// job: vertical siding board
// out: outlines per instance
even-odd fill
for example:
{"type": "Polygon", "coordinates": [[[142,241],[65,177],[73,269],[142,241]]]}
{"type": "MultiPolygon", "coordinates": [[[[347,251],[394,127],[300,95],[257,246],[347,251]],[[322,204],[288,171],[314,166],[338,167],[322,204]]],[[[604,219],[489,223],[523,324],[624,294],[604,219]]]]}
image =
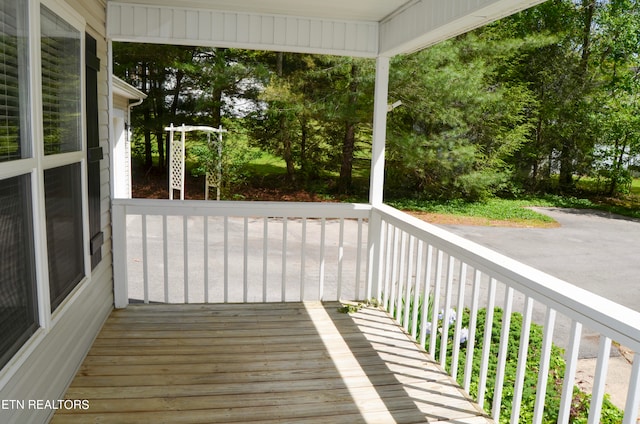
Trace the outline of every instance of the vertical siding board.
{"type": "Polygon", "coordinates": [[[357,35],[356,36],[356,43],[357,41],[356,48],[358,50],[362,50],[367,48],[369,42],[367,39],[369,35],[369,33],[368,29],[366,25],[358,24],[356,28],[357,35]]]}
{"type": "Polygon", "coordinates": [[[265,16],[260,20],[261,24],[261,42],[265,43],[274,44],[274,35],[276,26],[274,22],[274,17],[270,16],[265,16]]]}
{"type": "Polygon", "coordinates": [[[286,18],[285,31],[284,37],[285,36],[284,44],[290,45],[294,41],[299,42],[299,36],[298,38],[299,28],[299,20],[294,18],[286,18]]]}
{"type": "MultiPolygon", "coordinates": [[[[310,20],[302,19],[297,20],[298,26],[297,36],[296,38],[298,41],[298,45],[306,47],[311,45],[311,25],[310,20]]],[[[296,42],[290,36],[287,42],[291,43],[296,42]]],[[[292,34],[294,33],[288,30],[288,34],[292,34]]]]}
{"type": "Polygon", "coordinates": [[[114,34],[119,34],[122,32],[120,23],[122,14],[122,7],[118,5],[112,5],[109,10],[110,14],[108,21],[107,20],[108,25],[107,29],[109,33],[114,34]]]}
{"type": "Polygon", "coordinates": [[[236,14],[230,13],[223,13],[223,41],[236,41],[237,21],[236,14]]]}
{"type": "Polygon", "coordinates": [[[164,37],[172,37],[172,20],[173,18],[171,10],[164,8],[160,9],[160,25],[159,32],[160,30],[159,36],[164,37]]]}
{"type": "Polygon", "coordinates": [[[274,44],[279,45],[285,45],[287,42],[287,34],[289,27],[289,21],[292,21],[294,19],[287,19],[280,17],[275,17],[273,24],[273,40],[274,44]]]}
{"type": "Polygon", "coordinates": [[[249,19],[249,15],[245,14],[236,15],[237,22],[236,37],[233,41],[240,42],[249,42],[249,30],[250,24],[249,19]]]}
{"type": "Polygon", "coordinates": [[[334,26],[331,22],[323,21],[321,24],[321,47],[327,49],[332,48],[333,44],[333,36],[334,26]]]}
{"type": "Polygon", "coordinates": [[[368,35],[366,39],[367,41],[367,47],[361,51],[377,52],[377,54],[379,45],[378,40],[378,31],[377,26],[372,25],[368,25],[368,35]]]}
{"type": "Polygon", "coordinates": [[[154,8],[149,8],[147,12],[147,31],[149,36],[158,37],[160,34],[160,9],[154,8]]]}
{"type": "Polygon", "coordinates": [[[211,13],[206,11],[201,11],[198,15],[198,39],[200,40],[207,41],[212,39],[212,20],[211,13]]]}
{"type": "Polygon", "coordinates": [[[192,10],[188,10],[185,15],[186,29],[185,34],[186,32],[186,38],[193,40],[198,39],[199,35],[198,25],[199,21],[199,13],[192,10]]]}
{"type": "Polygon", "coordinates": [[[133,31],[135,26],[133,8],[129,6],[123,6],[121,9],[121,23],[120,28],[123,35],[133,35],[133,31]]]}
{"type": "Polygon", "coordinates": [[[250,15],[249,18],[248,30],[249,34],[249,41],[252,43],[260,43],[263,36],[262,32],[263,23],[261,17],[258,15],[250,15]]]}
{"type": "Polygon", "coordinates": [[[309,46],[311,47],[318,48],[322,47],[322,22],[315,20],[311,20],[309,27],[309,46]]]}
{"type": "Polygon", "coordinates": [[[185,29],[186,17],[184,10],[177,9],[173,11],[173,15],[172,19],[173,23],[173,29],[172,34],[174,38],[182,39],[186,38],[186,27],[185,29]]]}
{"type": "Polygon", "coordinates": [[[331,47],[335,49],[345,49],[346,23],[337,23],[333,25],[333,42],[331,47]]]}
{"type": "Polygon", "coordinates": [[[222,40],[224,37],[224,15],[218,12],[214,12],[212,18],[212,39],[217,40],[222,40]]]}
{"type": "Polygon", "coordinates": [[[357,30],[359,25],[347,25],[345,29],[345,33],[344,48],[347,50],[356,50],[358,45],[358,34],[357,30]]]}
{"type": "Polygon", "coordinates": [[[133,9],[133,20],[134,24],[133,29],[133,33],[136,35],[147,35],[147,7],[135,6],[133,9]]]}

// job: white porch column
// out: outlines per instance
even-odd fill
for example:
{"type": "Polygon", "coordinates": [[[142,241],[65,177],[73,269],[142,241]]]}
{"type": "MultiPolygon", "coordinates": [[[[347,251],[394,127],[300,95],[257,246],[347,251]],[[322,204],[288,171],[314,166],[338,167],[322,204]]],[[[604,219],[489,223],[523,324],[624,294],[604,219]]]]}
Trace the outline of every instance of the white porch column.
{"type": "Polygon", "coordinates": [[[382,225],[381,218],[374,207],[382,205],[383,201],[386,131],[388,104],[389,57],[377,57],[374,102],[373,133],[369,201],[373,208],[370,216],[368,230],[368,253],[367,298],[380,298],[381,267],[382,225]]]}
{"type": "Polygon", "coordinates": [[[375,91],[374,96],[373,134],[372,147],[372,155],[369,199],[371,205],[376,206],[382,204],[383,200],[384,172],[384,163],[386,136],[386,129],[388,105],[389,57],[378,57],[376,63],[375,91]]]}
{"type": "Polygon", "coordinates": [[[126,206],[117,203],[117,200],[112,200],[112,240],[113,246],[112,250],[113,254],[114,302],[115,308],[126,308],[129,302],[128,291],[127,254],[126,231],[126,206]]]}

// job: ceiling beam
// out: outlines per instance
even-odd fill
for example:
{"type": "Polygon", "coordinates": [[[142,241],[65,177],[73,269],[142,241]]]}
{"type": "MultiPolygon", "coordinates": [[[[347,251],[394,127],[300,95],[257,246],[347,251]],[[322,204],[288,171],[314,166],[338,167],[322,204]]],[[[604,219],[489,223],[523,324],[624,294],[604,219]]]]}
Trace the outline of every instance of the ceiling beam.
{"type": "Polygon", "coordinates": [[[545,1],[539,0],[418,0],[380,23],[380,47],[379,54],[383,56],[389,56],[416,51],[466,32],[545,1]]]}

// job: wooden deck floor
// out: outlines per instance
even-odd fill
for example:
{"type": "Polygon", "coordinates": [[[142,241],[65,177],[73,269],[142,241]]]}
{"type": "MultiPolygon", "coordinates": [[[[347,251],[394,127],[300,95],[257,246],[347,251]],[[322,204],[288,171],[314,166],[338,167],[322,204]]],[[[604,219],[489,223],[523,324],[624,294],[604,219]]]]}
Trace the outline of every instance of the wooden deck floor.
{"type": "Polygon", "coordinates": [[[491,422],[427,356],[407,336],[382,310],[367,308],[350,315],[338,312],[336,303],[295,303],[291,304],[151,305],[133,305],[124,310],[115,310],[110,316],[66,394],[66,399],[86,399],[90,404],[88,410],[58,411],[52,423],[253,423],[405,423],[438,422],[474,424],[491,422]]]}

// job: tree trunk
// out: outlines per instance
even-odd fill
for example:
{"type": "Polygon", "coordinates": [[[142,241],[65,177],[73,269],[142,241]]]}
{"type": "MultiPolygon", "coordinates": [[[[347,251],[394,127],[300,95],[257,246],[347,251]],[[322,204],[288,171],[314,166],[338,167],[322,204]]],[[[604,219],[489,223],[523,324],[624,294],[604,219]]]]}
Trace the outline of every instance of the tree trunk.
{"type": "Polygon", "coordinates": [[[352,122],[347,122],[345,125],[345,133],[342,152],[342,161],[338,187],[339,192],[348,193],[352,187],[352,175],[353,161],[355,142],[355,133],[356,125],[352,122]]]}
{"type": "Polygon", "coordinates": [[[308,173],[309,171],[307,161],[307,142],[308,134],[307,123],[304,119],[300,121],[301,129],[300,152],[300,166],[302,174],[306,180],[308,178],[308,173]]]}
{"type": "MultiPolygon", "coordinates": [[[[151,127],[151,114],[148,105],[145,105],[143,115],[144,120],[145,158],[145,167],[148,171],[153,166],[152,159],[151,127]]],[[[148,85],[147,70],[149,69],[146,63],[141,64],[143,71],[141,72],[142,80],[142,86],[145,91],[146,89],[146,95],[150,94],[150,88],[148,85]]]]}
{"type": "Polygon", "coordinates": [[[145,167],[148,171],[152,166],[152,150],[151,135],[151,131],[148,129],[147,124],[149,121],[149,112],[145,111],[144,115],[145,119],[145,128],[144,132],[145,146],[145,167]]]}
{"type": "Polygon", "coordinates": [[[352,187],[352,178],[353,160],[355,148],[355,138],[356,126],[355,113],[357,98],[358,82],[357,84],[358,69],[356,64],[351,62],[351,80],[349,86],[350,93],[347,106],[348,113],[345,125],[345,133],[343,141],[341,170],[338,185],[338,190],[344,193],[349,192],[352,187]]]}
{"type": "Polygon", "coordinates": [[[582,82],[587,74],[588,68],[588,62],[591,51],[591,30],[595,8],[595,0],[582,0],[582,6],[585,12],[584,17],[582,51],[581,60],[581,69],[580,69],[582,80],[582,82]]]}
{"type": "MultiPolygon", "coordinates": [[[[583,18],[582,48],[580,66],[576,75],[578,88],[584,89],[587,79],[589,58],[591,53],[591,35],[594,14],[596,5],[595,0],[582,0],[583,18]]],[[[562,143],[560,163],[561,165],[559,182],[561,191],[568,191],[573,189],[573,184],[574,160],[576,156],[576,144],[575,139],[577,139],[582,135],[574,133],[570,136],[574,139],[564,139],[562,143]]]]}
{"type": "Polygon", "coordinates": [[[561,191],[564,192],[571,191],[573,188],[573,159],[574,154],[571,141],[565,139],[562,144],[562,148],[560,156],[560,165],[559,186],[561,191]]]}
{"type": "Polygon", "coordinates": [[[166,158],[165,152],[164,133],[161,129],[156,132],[156,138],[158,150],[159,158],[158,168],[163,169],[165,169],[167,162],[165,158],[166,158]]]}
{"type": "MultiPolygon", "coordinates": [[[[286,164],[287,173],[286,177],[288,182],[292,182],[295,181],[295,169],[292,151],[292,144],[287,125],[286,115],[281,112],[279,119],[279,134],[280,142],[282,146],[283,158],[286,164]]],[[[277,52],[276,61],[276,72],[279,77],[283,77],[284,57],[284,52],[277,52]]]]}

